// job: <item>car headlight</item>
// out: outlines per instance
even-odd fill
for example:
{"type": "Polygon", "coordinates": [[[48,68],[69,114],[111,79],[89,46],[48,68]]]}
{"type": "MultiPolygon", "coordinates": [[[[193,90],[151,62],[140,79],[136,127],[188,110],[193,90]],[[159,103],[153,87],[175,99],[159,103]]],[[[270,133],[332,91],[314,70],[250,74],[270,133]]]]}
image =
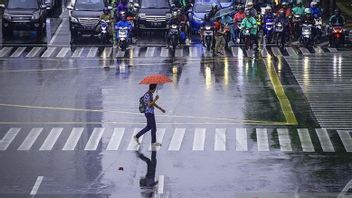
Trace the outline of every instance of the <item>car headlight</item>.
{"type": "Polygon", "coordinates": [[[32,20],[38,20],[40,17],[39,13],[37,12],[32,15],[32,20]]]}
{"type": "Polygon", "coordinates": [[[74,23],[78,23],[79,22],[77,18],[71,16],[70,19],[70,21],[74,23]]]}
{"type": "Polygon", "coordinates": [[[11,15],[7,13],[4,13],[3,16],[4,19],[7,20],[11,20],[11,15]]]}
{"type": "Polygon", "coordinates": [[[145,18],[146,16],[146,14],[144,13],[139,13],[138,17],[139,16],[141,18],[145,18]]]}

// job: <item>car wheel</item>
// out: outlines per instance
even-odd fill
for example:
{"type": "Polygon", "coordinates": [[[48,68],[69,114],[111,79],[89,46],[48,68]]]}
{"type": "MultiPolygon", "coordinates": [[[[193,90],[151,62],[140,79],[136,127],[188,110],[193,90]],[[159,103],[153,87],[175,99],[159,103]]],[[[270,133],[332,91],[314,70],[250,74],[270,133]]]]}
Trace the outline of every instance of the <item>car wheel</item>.
{"type": "Polygon", "coordinates": [[[3,38],[7,38],[11,36],[13,31],[11,30],[13,29],[9,28],[2,27],[2,30],[3,38]]]}

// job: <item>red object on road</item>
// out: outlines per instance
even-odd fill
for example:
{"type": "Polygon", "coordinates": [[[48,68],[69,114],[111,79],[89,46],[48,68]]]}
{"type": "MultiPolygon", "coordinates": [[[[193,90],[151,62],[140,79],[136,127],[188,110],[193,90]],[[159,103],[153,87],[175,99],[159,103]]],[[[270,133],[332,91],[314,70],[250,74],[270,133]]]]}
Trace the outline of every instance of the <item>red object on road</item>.
{"type": "Polygon", "coordinates": [[[173,81],[166,76],[162,74],[153,74],[155,75],[151,75],[146,77],[141,81],[140,82],[139,84],[161,84],[170,83],[173,81]]]}

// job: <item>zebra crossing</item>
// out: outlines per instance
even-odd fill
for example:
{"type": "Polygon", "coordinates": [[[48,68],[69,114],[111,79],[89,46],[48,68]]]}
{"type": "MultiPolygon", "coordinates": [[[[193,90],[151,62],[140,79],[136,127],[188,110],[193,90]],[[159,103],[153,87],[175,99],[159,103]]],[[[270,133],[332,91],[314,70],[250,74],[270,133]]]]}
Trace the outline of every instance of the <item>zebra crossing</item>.
{"type": "MultiPolygon", "coordinates": [[[[49,47],[16,47],[10,46],[8,47],[4,47],[0,49],[0,58],[73,58],[71,59],[80,58],[116,59],[122,58],[137,57],[144,58],[161,57],[165,58],[170,57],[177,57],[175,58],[187,57],[194,58],[208,56],[213,56],[212,53],[208,52],[200,46],[185,47],[184,49],[177,49],[173,55],[169,48],[163,47],[132,47],[124,52],[112,47],[71,47],[67,46],[63,47],[57,47],[53,46],[49,47]]],[[[326,48],[316,47],[309,49],[302,47],[286,47],[283,49],[276,47],[267,47],[260,50],[261,57],[267,57],[269,54],[276,57],[283,56],[296,56],[301,55],[306,56],[315,54],[334,53],[339,52],[334,48],[326,48]]],[[[251,57],[252,53],[240,47],[232,47],[227,50],[224,56],[229,57],[251,57]]]]}
{"type": "Polygon", "coordinates": [[[0,152],[9,151],[38,151],[40,152],[49,151],[134,151],[138,150],[142,147],[150,150],[154,149],[172,152],[183,151],[192,151],[196,152],[207,151],[212,151],[216,152],[220,151],[249,152],[268,152],[279,151],[283,152],[324,153],[337,153],[352,152],[352,129],[348,130],[329,130],[322,128],[311,129],[303,128],[294,129],[282,128],[273,129],[271,128],[178,128],[158,128],[157,137],[157,141],[163,145],[157,148],[152,148],[149,137],[140,136],[141,145],[137,145],[133,137],[141,128],[99,128],[87,129],[79,127],[65,129],[58,127],[49,129],[45,128],[22,129],[20,128],[10,128],[6,131],[1,131],[3,135],[0,136],[0,152]]]}

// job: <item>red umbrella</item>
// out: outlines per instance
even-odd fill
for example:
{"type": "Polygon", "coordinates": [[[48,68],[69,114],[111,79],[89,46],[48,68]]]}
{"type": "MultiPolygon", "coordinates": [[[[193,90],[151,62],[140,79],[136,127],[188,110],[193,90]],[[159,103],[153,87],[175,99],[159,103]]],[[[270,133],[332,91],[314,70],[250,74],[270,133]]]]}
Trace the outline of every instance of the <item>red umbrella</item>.
{"type": "Polygon", "coordinates": [[[173,81],[166,76],[161,74],[153,74],[155,75],[151,75],[146,77],[141,81],[140,82],[139,84],[160,84],[169,83],[173,81]]]}

